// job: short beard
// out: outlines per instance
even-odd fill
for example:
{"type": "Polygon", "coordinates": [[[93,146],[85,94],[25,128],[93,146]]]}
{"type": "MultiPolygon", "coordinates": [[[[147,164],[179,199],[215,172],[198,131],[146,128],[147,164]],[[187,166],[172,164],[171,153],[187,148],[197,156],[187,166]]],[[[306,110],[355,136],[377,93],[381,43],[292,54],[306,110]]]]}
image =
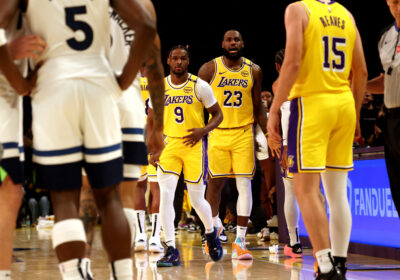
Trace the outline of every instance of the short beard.
{"type": "Polygon", "coordinates": [[[243,53],[243,49],[238,50],[238,52],[234,55],[230,54],[229,51],[227,51],[224,47],[223,50],[223,56],[224,56],[230,60],[232,61],[236,61],[240,59],[242,57],[243,53]]]}
{"type": "Polygon", "coordinates": [[[173,70],[172,71],[172,72],[175,76],[180,77],[181,77],[186,74],[187,71],[177,72],[173,70]]]}

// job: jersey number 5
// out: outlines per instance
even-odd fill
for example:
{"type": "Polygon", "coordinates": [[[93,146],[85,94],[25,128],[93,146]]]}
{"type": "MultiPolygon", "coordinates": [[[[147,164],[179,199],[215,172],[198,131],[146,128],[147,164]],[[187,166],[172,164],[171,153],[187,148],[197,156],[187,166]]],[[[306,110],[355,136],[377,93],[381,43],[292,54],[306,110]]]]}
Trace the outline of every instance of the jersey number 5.
{"type": "Polygon", "coordinates": [[[345,54],[343,50],[338,49],[338,47],[345,47],[346,45],[346,39],[344,38],[336,37],[332,37],[331,40],[331,45],[330,42],[330,38],[329,36],[325,36],[322,38],[322,42],[324,46],[324,59],[323,68],[326,72],[331,70],[331,65],[329,60],[331,51],[334,58],[331,62],[332,64],[332,70],[335,72],[343,72],[345,68],[345,54]]]}
{"type": "Polygon", "coordinates": [[[71,38],[66,41],[69,46],[73,49],[78,51],[82,51],[88,49],[91,45],[93,41],[93,31],[90,25],[84,21],[80,21],[75,19],[75,15],[85,14],[87,13],[86,6],[78,6],[74,7],[69,7],[65,8],[66,20],[66,25],[75,32],[79,30],[83,32],[85,36],[84,40],[79,41],[74,38],[71,38]]]}

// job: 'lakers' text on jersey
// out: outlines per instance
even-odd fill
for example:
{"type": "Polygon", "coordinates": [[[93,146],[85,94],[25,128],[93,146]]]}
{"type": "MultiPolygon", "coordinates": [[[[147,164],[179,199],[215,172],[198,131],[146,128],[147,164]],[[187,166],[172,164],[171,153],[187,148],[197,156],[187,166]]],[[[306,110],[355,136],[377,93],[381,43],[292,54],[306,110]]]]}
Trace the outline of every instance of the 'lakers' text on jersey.
{"type": "Polygon", "coordinates": [[[350,90],[348,77],[351,69],[353,49],[356,37],[356,30],[347,10],[340,4],[332,2],[327,5],[314,0],[305,0],[300,2],[308,14],[309,22],[304,32],[303,60],[298,77],[291,91],[289,99],[301,96],[306,96],[323,93],[340,93],[350,90]],[[318,45],[314,42],[320,42],[318,45]]]}
{"type": "Polygon", "coordinates": [[[254,122],[253,112],[252,91],[253,85],[252,66],[252,62],[245,58],[243,58],[243,63],[241,68],[237,70],[233,70],[224,65],[223,58],[219,57],[214,59],[215,71],[214,76],[210,84],[213,90],[215,96],[220,106],[224,116],[223,122],[219,125],[219,128],[232,128],[245,126],[254,122]]]}
{"type": "Polygon", "coordinates": [[[205,126],[204,121],[203,104],[197,94],[196,89],[196,85],[198,81],[198,77],[190,74],[187,80],[184,84],[177,86],[172,84],[170,75],[165,78],[165,99],[164,122],[164,134],[171,137],[182,137],[191,134],[186,130],[194,128],[200,128],[205,126]]]}

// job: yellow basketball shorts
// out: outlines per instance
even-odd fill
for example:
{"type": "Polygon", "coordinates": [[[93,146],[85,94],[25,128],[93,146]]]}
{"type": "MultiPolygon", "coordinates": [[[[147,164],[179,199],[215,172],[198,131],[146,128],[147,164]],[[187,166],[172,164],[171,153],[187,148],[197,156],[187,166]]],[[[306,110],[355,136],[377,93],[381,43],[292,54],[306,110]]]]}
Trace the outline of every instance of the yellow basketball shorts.
{"type": "Polygon", "coordinates": [[[255,155],[254,136],[253,125],[251,124],[246,126],[232,129],[215,129],[209,133],[208,140],[208,159],[209,173],[212,178],[221,177],[253,177],[255,170],[255,155]]]}
{"type": "MultiPolygon", "coordinates": [[[[139,181],[142,181],[148,179],[149,182],[157,182],[157,169],[153,165],[149,164],[145,166],[142,166],[141,173],[141,175],[139,181]]],[[[150,159],[150,156],[147,158],[150,159]]]]}
{"type": "Polygon", "coordinates": [[[183,170],[184,176],[184,182],[192,184],[199,184],[203,178],[204,174],[206,157],[206,152],[204,140],[199,141],[196,145],[192,147],[184,145],[183,143],[185,139],[181,138],[169,137],[167,136],[165,140],[166,145],[160,157],[160,161],[158,168],[165,174],[173,174],[179,177],[183,170]]]}
{"type": "Polygon", "coordinates": [[[320,94],[311,96],[296,98],[291,101],[291,110],[289,122],[288,145],[288,159],[289,171],[293,173],[302,172],[321,172],[326,169],[342,171],[348,171],[353,169],[353,159],[352,146],[355,132],[356,120],[356,116],[354,99],[351,91],[337,94],[320,94]]]}

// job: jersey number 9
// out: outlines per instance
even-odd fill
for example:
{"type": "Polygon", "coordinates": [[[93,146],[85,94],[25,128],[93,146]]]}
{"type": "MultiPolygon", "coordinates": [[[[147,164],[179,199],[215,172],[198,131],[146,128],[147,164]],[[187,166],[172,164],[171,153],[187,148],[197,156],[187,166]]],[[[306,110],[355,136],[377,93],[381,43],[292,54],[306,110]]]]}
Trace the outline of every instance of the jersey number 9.
{"type": "Polygon", "coordinates": [[[80,21],[75,19],[75,15],[85,14],[87,13],[86,6],[77,6],[75,7],[69,7],[65,8],[66,20],[66,25],[75,32],[79,30],[83,32],[85,36],[84,40],[79,41],[74,38],[71,38],[66,41],[69,46],[73,49],[79,51],[83,51],[89,48],[93,41],[93,31],[90,25],[84,21],[80,21]]]}
{"type": "Polygon", "coordinates": [[[179,124],[183,123],[184,119],[183,110],[181,107],[177,107],[174,109],[175,117],[176,115],[175,121],[179,124]]]}

